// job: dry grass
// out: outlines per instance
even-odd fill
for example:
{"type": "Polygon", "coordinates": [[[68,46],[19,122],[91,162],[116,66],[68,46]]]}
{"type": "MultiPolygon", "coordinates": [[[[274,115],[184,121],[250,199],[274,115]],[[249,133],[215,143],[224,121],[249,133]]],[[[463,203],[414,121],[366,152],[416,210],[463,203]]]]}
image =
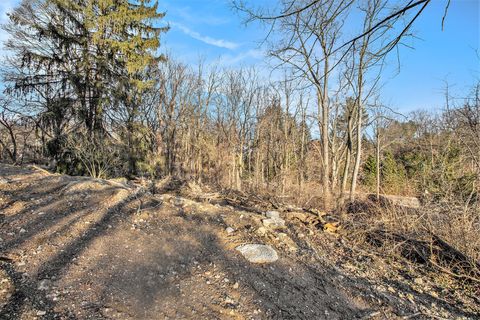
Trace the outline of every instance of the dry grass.
{"type": "Polygon", "coordinates": [[[478,204],[474,206],[466,206],[452,200],[437,202],[427,202],[419,209],[413,209],[377,203],[367,200],[351,204],[343,218],[346,229],[346,236],[361,246],[374,247],[385,255],[405,258],[413,262],[425,264],[447,273],[457,278],[466,279],[480,283],[480,220],[480,212],[478,204]]]}

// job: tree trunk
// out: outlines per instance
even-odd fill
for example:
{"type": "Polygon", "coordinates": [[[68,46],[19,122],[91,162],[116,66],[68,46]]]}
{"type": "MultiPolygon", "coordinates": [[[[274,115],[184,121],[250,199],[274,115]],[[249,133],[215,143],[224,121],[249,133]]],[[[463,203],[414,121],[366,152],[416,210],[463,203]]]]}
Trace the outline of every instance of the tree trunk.
{"type": "Polygon", "coordinates": [[[357,107],[357,135],[356,154],[352,177],[352,181],[350,191],[350,200],[354,201],[355,195],[356,186],[359,170],[361,161],[362,141],[362,115],[363,117],[362,107],[359,99],[357,107]]]}
{"type": "Polygon", "coordinates": [[[377,127],[376,138],[376,198],[377,202],[379,201],[380,197],[380,146],[381,148],[380,141],[380,135],[377,127]]]}

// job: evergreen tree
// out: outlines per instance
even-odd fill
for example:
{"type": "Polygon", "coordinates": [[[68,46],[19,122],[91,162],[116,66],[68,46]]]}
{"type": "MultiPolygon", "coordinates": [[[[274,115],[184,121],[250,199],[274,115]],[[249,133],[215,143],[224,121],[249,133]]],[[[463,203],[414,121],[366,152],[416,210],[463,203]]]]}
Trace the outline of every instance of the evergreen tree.
{"type": "MultiPolygon", "coordinates": [[[[104,135],[108,111],[125,114],[127,117],[108,117],[113,121],[123,120],[127,123],[109,123],[114,126],[126,126],[129,138],[138,126],[134,125],[141,102],[142,92],[153,83],[146,70],[159,62],[164,58],[157,53],[160,45],[160,34],[167,31],[167,27],[157,27],[158,21],[164,17],[164,13],[158,13],[158,1],[142,0],[23,0],[20,4],[9,16],[9,22],[2,27],[10,36],[4,47],[11,53],[3,74],[9,93],[20,96],[28,102],[35,101],[40,108],[39,114],[47,113],[51,119],[60,118],[55,113],[61,115],[72,114],[75,121],[70,127],[84,127],[92,143],[98,143],[104,135]],[[62,101],[60,109],[57,101],[62,101]]],[[[57,140],[61,133],[57,131],[55,135],[57,140]]]]}
{"type": "Polygon", "coordinates": [[[131,105],[140,95],[136,93],[150,85],[150,80],[145,77],[146,68],[155,64],[163,58],[157,53],[160,43],[159,36],[168,29],[154,26],[155,22],[163,18],[165,14],[157,12],[159,3],[146,0],[135,1],[125,0],[24,0],[10,15],[10,21],[3,28],[11,35],[5,46],[11,53],[8,70],[4,76],[12,91],[35,93],[53,91],[60,85],[65,93],[78,101],[77,114],[84,122],[89,131],[101,130],[105,109],[114,105],[116,98],[125,98],[125,88],[129,93],[126,101],[131,105]]]}

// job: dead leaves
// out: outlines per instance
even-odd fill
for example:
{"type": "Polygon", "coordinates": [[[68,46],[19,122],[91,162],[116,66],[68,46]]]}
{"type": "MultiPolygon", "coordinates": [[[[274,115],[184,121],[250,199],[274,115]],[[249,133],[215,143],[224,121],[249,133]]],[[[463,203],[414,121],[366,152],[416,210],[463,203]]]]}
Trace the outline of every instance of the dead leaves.
{"type": "Polygon", "coordinates": [[[338,231],[342,228],[341,227],[339,222],[328,222],[323,225],[323,231],[331,234],[335,234],[338,235],[338,231]]]}

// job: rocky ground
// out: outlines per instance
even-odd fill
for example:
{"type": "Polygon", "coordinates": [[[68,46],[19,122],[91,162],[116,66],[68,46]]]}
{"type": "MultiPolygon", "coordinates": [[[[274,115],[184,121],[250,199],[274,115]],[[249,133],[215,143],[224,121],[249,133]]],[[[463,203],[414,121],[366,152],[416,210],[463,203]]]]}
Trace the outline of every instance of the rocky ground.
{"type": "Polygon", "coordinates": [[[480,319],[479,285],[457,281],[445,275],[402,260],[386,258],[372,252],[357,248],[335,232],[335,226],[320,225],[305,212],[266,212],[250,211],[227,205],[196,201],[170,193],[153,194],[143,187],[121,182],[57,175],[32,167],[0,166],[0,319],[278,319],[480,319]]]}

